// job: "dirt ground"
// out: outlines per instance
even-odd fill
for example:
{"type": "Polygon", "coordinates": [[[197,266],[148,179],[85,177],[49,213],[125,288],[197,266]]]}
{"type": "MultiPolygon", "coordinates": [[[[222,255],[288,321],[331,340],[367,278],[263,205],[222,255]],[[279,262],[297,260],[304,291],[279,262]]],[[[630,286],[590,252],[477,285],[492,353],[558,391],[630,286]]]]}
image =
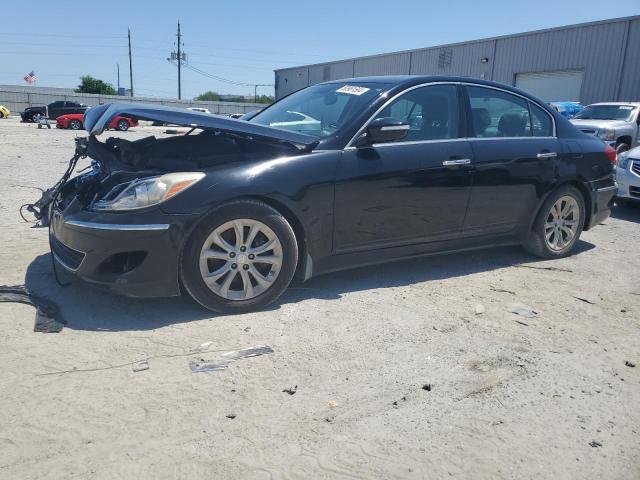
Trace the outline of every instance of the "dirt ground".
{"type": "MultiPolygon", "coordinates": [[[[0,284],[26,284],[32,292],[57,300],[68,323],[60,334],[35,333],[33,307],[0,303],[0,479],[171,479],[194,478],[289,479],[444,479],[640,479],[640,367],[625,366],[625,362],[640,363],[640,209],[617,209],[606,223],[583,235],[575,256],[557,261],[538,261],[515,247],[416,260],[331,274],[292,287],[275,306],[264,312],[235,316],[212,315],[187,297],[149,300],[119,298],[79,283],[63,289],[53,279],[46,229],[34,228],[20,219],[17,208],[40,195],[30,187],[47,187],[60,177],[72,152],[75,132],[39,129],[13,119],[0,121],[0,276],[0,284]],[[199,359],[216,360],[223,351],[269,344],[275,353],[234,361],[226,370],[192,374],[188,362],[199,359]],[[133,363],[148,360],[149,369],[135,372],[133,363]]],[[[148,135],[152,126],[121,134],[130,139],[148,135]]]]}

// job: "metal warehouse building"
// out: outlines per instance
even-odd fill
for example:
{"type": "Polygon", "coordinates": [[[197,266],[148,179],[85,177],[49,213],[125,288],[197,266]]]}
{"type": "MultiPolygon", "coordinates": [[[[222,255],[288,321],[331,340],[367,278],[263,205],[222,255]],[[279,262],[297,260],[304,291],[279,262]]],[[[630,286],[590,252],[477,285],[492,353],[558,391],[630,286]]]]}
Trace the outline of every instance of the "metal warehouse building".
{"type": "Polygon", "coordinates": [[[275,70],[276,97],[280,98],[304,87],[329,80],[374,75],[416,74],[470,76],[517,86],[547,101],[579,101],[585,104],[601,101],[640,101],[640,15],[466,42],[297,67],[275,70]]]}

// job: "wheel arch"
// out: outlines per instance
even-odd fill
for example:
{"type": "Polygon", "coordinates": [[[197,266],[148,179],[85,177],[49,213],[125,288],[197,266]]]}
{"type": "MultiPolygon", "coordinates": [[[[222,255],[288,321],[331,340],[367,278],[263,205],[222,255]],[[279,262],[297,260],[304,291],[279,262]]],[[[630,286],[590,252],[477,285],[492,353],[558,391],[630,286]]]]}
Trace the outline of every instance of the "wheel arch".
{"type": "Polygon", "coordinates": [[[586,187],[584,183],[577,179],[568,179],[559,182],[553,185],[540,200],[534,213],[530,219],[527,232],[530,232],[533,228],[536,219],[540,213],[542,207],[547,199],[552,193],[565,186],[571,186],[577,189],[581,194],[583,198],[585,206],[585,212],[584,231],[588,230],[592,214],[592,202],[591,195],[588,188],[586,187]]]}
{"type": "MultiPolygon", "coordinates": [[[[298,248],[298,261],[297,261],[295,277],[301,278],[305,280],[311,277],[312,272],[313,262],[308,250],[306,232],[302,223],[292,209],[283,202],[268,196],[258,195],[240,195],[226,200],[203,212],[191,228],[191,232],[203,217],[204,218],[217,209],[227,204],[245,200],[262,202],[275,210],[283,216],[291,226],[293,230],[298,248]]],[[[189,237],[190,233],[185,235],[185,239],[189,237]]]]}
{"type": "Polygon", "coordinates": [[[616,143],[624,143],[630,146],[628,147],[631,147],[632,143],[632,137],[629,135],[622,135],[616,139],[616,143]]]}

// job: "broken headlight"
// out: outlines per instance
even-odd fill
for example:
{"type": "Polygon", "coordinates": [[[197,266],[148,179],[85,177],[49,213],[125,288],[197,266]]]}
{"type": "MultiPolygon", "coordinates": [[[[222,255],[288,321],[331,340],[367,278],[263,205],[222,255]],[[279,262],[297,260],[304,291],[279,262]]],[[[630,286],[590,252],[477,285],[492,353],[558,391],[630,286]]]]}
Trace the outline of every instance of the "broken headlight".
{"type": "Polygon", "coordinates": [[[96,201],[93,205],[94,210],[109,210],[114,211],[131,210],[143,208],[159,204],[171,198],[195,184],[206,175],[200,172],[181,172],[179,173],[171,173],[160,176],[150,177],[142,179],[137,179],[128,184],[124,189],[113,198],[107,195],[103,199],[96,201]]]}

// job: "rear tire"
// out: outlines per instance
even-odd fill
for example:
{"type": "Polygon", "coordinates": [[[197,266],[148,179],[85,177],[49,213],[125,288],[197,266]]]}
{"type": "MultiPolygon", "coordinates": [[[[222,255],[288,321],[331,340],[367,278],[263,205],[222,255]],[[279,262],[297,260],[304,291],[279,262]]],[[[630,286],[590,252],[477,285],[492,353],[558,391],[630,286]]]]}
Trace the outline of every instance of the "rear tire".
{"type": "Polygon", "coordinates": [[[222,205],[202,219],[194,228],[188,237],[180,257],[180,280],[192,298],[206,308],[219,313],[242,313],[263,308],[278,299],[290,284],[295,272],[298,256],[296,237],[291,226],[279,212],[263,202],[251,200],[239,200],[222,205]],[[275,247],[261,251],[267,244],[275,247]],[[254,226],[258,233],[253,233],[254,226]]]}
{"type": "Polygon", "coordinates": [[[78,130],[82,129],[82,123],[78,120],[71,120],[69,123],[69,127],[67,128],[74,130],[78,130]]]}
{"type": "Polygon", "coordinates": [[[129,129],[130,125],[128,121],[123,119],[121,120],[119,120],[117,124],[117,129],[120,131],[126,131],[129,129]]]}
{"type": "Polygon", "coordinates": [[[574,187],[568,185],[559,188],[552,193],[543,204],[533,226],[529,236],[524,244],[525,250],[532,254],[541,258],[552,259],[569,256],[575,248],[583,229],[586,215],[585,202],[581,192],[574,187]]]}

